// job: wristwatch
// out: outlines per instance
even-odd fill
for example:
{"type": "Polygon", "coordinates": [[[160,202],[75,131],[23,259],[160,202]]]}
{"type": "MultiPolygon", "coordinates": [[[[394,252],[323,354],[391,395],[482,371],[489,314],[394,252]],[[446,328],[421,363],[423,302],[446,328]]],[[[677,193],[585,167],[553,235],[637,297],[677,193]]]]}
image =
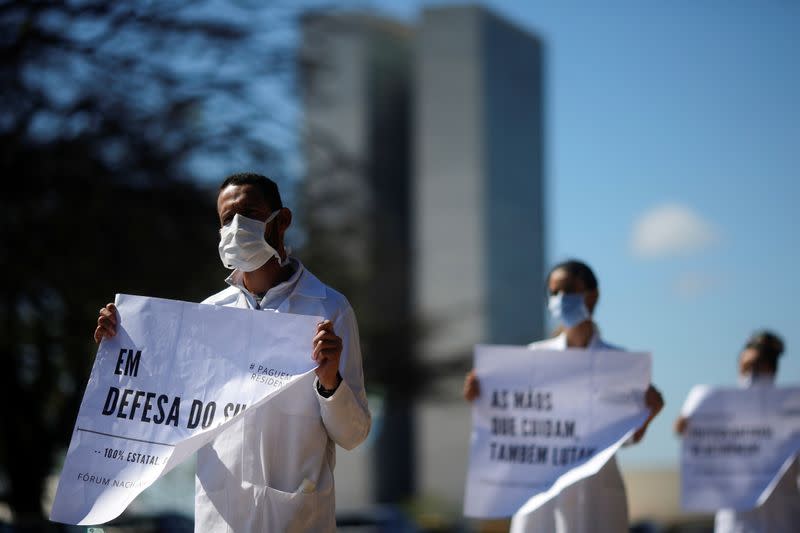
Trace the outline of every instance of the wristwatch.
{"type": "Polygon", "coordinates": [[[342,381],[342,377],[337,370],[337,381],[336,386],[332,389],[328,389],[324,387],[318,378],[317,385],[317,391],[323,398],[328,398],[334,394],[338,388],[339,385],[342,381]]]}

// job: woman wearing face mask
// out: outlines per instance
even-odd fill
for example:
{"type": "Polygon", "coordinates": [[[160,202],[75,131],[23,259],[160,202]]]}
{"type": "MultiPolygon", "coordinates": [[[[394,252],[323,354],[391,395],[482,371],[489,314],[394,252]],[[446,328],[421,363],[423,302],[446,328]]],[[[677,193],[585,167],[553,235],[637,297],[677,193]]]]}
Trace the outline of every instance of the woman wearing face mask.
{"type": "MultiPolygon", "coordinates": [[[[722,509],[715,515],[715,533],[786,533],[800,531],[800,465],[796,459],[783,475],[770,495],[762,505],[749,511],[736,511],[732,509],[722,509]]],[[[772,387],[778,368],[778,361],[784,350],[784,344],[778,336],[769,331],[760,331],[751,336],[738,358],[739,385],[743,388],[758,386],[772,387]]],[[[680,435],[684,434],[690,422],[689,418],[682,416],[675,421],[675,431],[680,435]]]]}
{"type": "MultiPolygon", "coordinates": [[[[564,490],[556,497],[529,515],[522,518],[526,531],[548,533],[569,533],[598,532],[621,533],[629,531],[627,504],[624,484],[614,456],[596,474],[575,483],[564,490]]],[[[590,267],[581,261],[569,260],[554,266],[547,278],[547,287],[549,295],[548,306],[551,315],[560,323],[560,333],[555,337],[530,344],[529,348],[533,350],[563,350],[570,348],[601,350],[621,350],[602,339],[592,317],[599,298],[598,282],[590,267]]],[[[663,400],[659,392],[651,385],[646,393],[645,401],[650,410],[650,416],[630,440],[635,443],[641,440],[650,422],[663,407],[663,400]]],[[[471,402],[480,395],[480,387],[476,374],[472,370],[465,379],[464,398],[471,402]]]]}

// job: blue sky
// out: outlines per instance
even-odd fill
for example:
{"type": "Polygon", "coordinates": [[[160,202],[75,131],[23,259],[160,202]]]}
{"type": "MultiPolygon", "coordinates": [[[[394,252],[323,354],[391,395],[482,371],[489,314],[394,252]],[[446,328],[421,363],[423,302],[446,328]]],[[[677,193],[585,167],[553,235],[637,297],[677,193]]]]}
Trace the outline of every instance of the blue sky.
{"type": "MultiPolygon", "coordinates": [[[[735,384],[736,358],[746,338],[755,328],[770,327],[782,335],[788,348],[781,362],[779,383],[800,383],[800,245],[797,204],[800,196],[800,3],[787,1],[682,2],[486,2],[496,13],[543,38],[547,49],[547,181],[548,263],[574,255],[591,263],[601,280],[601,302],[595,316],[607,340],[634,349],[652,350],[654,357],[653,379],[668,403],[643,444],[620,454],[623,465],[676,465],[679,447],[670,427],[689,389],[694,383],[735,384]]],[[[423,2],[388,0],[368,3],[383,13],[412,22],[423,2]]]]}

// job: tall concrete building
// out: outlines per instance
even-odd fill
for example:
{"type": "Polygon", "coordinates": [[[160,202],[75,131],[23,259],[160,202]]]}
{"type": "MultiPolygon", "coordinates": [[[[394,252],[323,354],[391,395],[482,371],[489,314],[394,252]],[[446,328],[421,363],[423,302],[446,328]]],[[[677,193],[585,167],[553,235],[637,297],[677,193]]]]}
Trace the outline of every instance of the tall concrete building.
{"type": "MultiPolygon", "coordinates": [[[[424,9],[417,31],[414,96],[414,183],[412,200],[414,231],[414,314],[422,326],[416,349],[419,359],[448,369],[471,365],[472,350],[475,343],[524,344],[544,337],[544,153],[543,50],[539,39],[478,6],[424,9]]],[[[456,509],[460,509],[467,466],[471,418],[469,406],[461,399],[462,373],[440,381],[437,397],[420,399],[416,413],[417,481],[420,492],[437,495],[456,509]]]]}
{"type": "Polygon", "coordinates": [[[301,19],[302,45],[300,51],[300,84],[304,114],[302,141],[306,171],[300,195],[304,227],[312,243],[310,260],[320,263],[333,262],[337,268],[330,268],[343,290],[353,283],[360,288],[374,281],[383,289],[379,296],[368,290],[370,303],[385,294],[386,301],[395,304],[389,312],[406,307],[402,303],[409,291],[408,268],[409,244],[408,225],[410,174],[410,108],[411,44],[409,28],[390,20],[363,14],[326,14],[308,13],[301,19]]]}
{"type": "Polygon", "coordinates": [[[342,476],[338,476],[337,500],[341,507],[354,507],[368,499],[389,503],[410,497],[414,489],[412,403],[414,379],[400,379],[417,372],[412,349],[412,269],[410,259],[411,116],[412,42],[410,29],[401,23],[367,14],[342,13],[338,14],[308,14],[302,19],[301,82],[304,111],[303,145],[307,170],[300,195],[302,219],[309,244],[302,255],[305,263],[324,280],[347,296],[358,316],[366,377],[370,383],[383,385],[381,397],[373,397],[372,406],[383,405],[367,447],[352,454],[341,454],[342,476]]]}
{"type": "Polygon", "coordinates": [[[462,496],[470,428],[469,406],[459,397],[464,370],[470,366],[474,343],[523,344],[544,336],[543,99],[542,45],[536,38],[479,7],[444,7],[424,10],[414,27],[363,14],[311,15],[303,19],[303,62],[304,148],[308,173],[303,185],[304,221],[312,251],[305,256],[310,267],[350,297],[360,320],[366,375],[383,390],[383,407],[369,444],[372,461],[343,453],[337,473],[337,501],[392,501],[411,492],[436,496],[458,510],[462,496]],[[384,477],[369,484],[353,473],[360,469],[384,477]],[[423,392],[408,386],[421,383],[429,385],[423,392]],[[430,397],[431,375],[437,396],[430,397]]]}
{"type": "Polygon", "coordinates": [[[413,206],[415,279],[415,308],[419,318],[431,325],[421,351],[425,356],[437,359],[465,355],[478,342],[520,344],[542,338],[544,322],[544,229],[543,198],[544,164],[542,47],[536,38],[479,7],[443,7],[424,10],[418,32],[415,86],[414,135],[415,164],[413,206]]]}

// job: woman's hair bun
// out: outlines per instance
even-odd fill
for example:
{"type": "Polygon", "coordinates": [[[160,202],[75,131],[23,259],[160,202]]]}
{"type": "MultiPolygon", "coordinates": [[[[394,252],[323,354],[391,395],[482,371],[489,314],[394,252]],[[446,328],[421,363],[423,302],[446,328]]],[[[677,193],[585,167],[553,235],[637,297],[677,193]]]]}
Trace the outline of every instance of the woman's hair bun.
{"type": "Polygon", "coordinates": [[[746,348],[756,349],[765,356],[771,357],[776,359],[784,352],[784,344],[782,339],[774,333],[768,330],[762,330],[754,333],[748,340],[746,344],[746,348]]]}

